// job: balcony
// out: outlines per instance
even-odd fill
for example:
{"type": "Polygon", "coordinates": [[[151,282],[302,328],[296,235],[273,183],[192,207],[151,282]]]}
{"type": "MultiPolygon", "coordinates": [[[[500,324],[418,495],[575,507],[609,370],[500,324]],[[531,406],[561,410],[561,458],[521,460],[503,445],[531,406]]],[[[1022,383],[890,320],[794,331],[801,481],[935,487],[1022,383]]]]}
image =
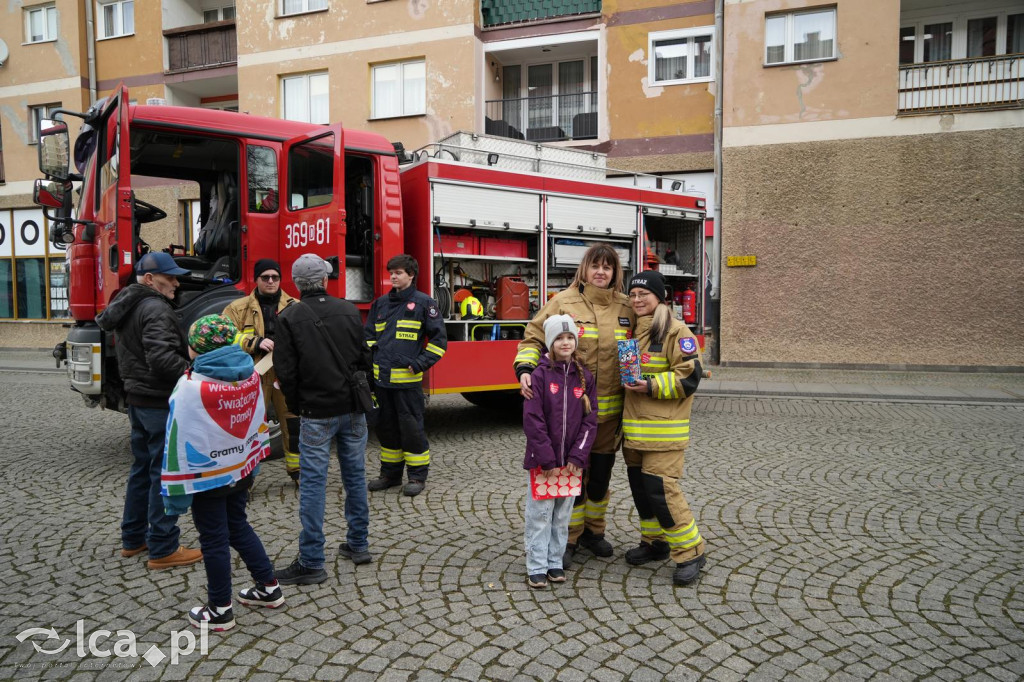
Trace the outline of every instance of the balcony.
{"type": "Polygon", "coordinates": [[[163,31],[168,46],[168,61],[167,74],[181,73],[237,65],[236,27],[234,19],[221,21],[169,29],[163,31]]]}
{"type": "Polygon", "coordinates": [[[486,101],[485,133],[513,139],[523,139],[538,142],[596,139],[598,134],[597,92],[581,92],[577,93],[538,97],[492,100],[486,101]]]}
{"type": "Polygon", "coordinates": [[[899,67],[899,89],[898,114],[928,114],[976,110],[1016,108],[1024,106],[1024,53],[903,65],[899,67]]]}

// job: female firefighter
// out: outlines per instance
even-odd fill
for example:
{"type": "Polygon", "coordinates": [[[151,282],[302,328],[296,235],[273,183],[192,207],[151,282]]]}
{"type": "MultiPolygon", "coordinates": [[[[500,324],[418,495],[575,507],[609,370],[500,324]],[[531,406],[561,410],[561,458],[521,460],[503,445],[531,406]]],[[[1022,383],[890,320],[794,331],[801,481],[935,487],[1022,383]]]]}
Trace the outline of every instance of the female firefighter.
{"type": "Polygon", "coordinates": [[[688,585],[696,580],[705,561],[705,545],[679,483],[683,473],[685,449],[689,439],[689,420],[694,394],[702,374],[697,340],[683,323],[673,319],[665,300],[664,277],[656,271],[645,271],[633,276],[629,286],[629,298],[637,318],[636,331],[643,381],[628,385],[623,416],[624,451],[629,483],[640,519],[641,543],[626,552],[626,561],[634,566],[671,557],[676,564],[672,581],[677,585],[688,585]]]}
{"type": "Polygon", "coordinates": [[[531,399],[533,390],[531,373],[537,366],[544,348],[543,323],[552,315],[569,314],[579,327],[578,358],[593,375],[597,390],[598,430],[591,452],[589,466],[585,472],[583,493],[576,499],[570,520],[567,550],[563,558],[563,568],[569,568],[578,545],[601,557],[610,557],[614,550],[604,536],[611,474],[619,443],[624,394],[618,367],[617,342],[631,337],[635,319],[626,297],[622,292],[623,272],[617,252],[608,244],[598,243],[586,250],[570,286],[553,297],[536,315],[528,325],[514,361],[515,369],[524,397],[531,399]]]}

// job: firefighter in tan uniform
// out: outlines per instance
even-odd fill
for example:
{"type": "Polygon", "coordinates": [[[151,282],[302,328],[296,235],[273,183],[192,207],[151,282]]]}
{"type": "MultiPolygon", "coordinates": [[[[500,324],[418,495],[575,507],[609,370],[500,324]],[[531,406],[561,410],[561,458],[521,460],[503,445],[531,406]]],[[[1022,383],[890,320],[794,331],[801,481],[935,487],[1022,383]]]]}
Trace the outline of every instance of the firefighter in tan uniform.
{"type": "MultiPolygon", "coordinates": [[[[273,350],[277,313],[297,301],[281,289],[280,265],[272,259],[261,259],[254,265],[254,276],[256,287],[249,296],[235,300],[226,307],[223,314],[230,319],[240,331],[236,342],[257,362],[273,350]]],[[[272,405],[280,425],[287,473],[295,482],[299,479],[299,418],[288,410],[284,397],[279,388],[275,387],[276,375],[272,367],[261,379],[268,410],[272,405]]]]}
{"type": "Polygon", "coordinates": [[[672,318],[665,300],[664,276],[654,271],[645,271],[633,276],[629,286],[629,297],[637,317],[636,330],[643,382],[628,385],[623,416],[624,451],[629,483],[640,519],[641,543],[626,552],[626,561],[634,566],[671,557],[676,564],[672,581],[677,585],[687,585],[695,581],[705,563],[705,544],[679,483],[683,473],[685,449],[689,439],[689,420],[694,394],[703,373],[697,340],[684,324],[672,318]]]}
{"type": "Polygon", "coordinates": [[[598,431],[591,451],[589,467],[584,474],[584,491],[576,500],[570,520],[568,543],[563,560],[563,568],[569,568],[577,547],[581,546],[602,557],[612,556],[613,548],[604,536],[606,526],[605,517],[610,496],[609,484],[619,442],[624,393],[619,374],[617,342],[632,337],[635,317],[626,297],[622,292],[623,273],[617,252],[608,244],[598,243],[586,251],[570,286],[552,298],[529,323],[514,362],[523,395],[529,399],[533,391],[531,373],[537,366],[544,348],[543,322],[549,317],[558,314],[569,314],[579,327],[578,355],[582,363],[594,375],[598,402],[598,431]]]}

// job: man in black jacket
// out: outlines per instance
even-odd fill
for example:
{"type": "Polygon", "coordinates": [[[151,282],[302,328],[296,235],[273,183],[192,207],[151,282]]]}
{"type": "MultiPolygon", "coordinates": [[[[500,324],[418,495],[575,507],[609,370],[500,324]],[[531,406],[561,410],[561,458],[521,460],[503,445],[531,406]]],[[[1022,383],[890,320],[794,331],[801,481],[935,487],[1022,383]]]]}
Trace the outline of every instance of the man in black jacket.
{"type": "Polygon", "coordinates": [[[203,559],[200,551],[180,546],[176,515],[165,515],[161,492],[161,470],[169,410],[168,399],[178,380],[189,366],[186,338],[174,313],[172,300],[178,285],[177,276],[190,273],[177,265],[168,253],[158,252],[145,254],[136,265],[137,281],[121,291],[97,318],[97,323],[105,332],[115,332],[118,366],[126,392],[131,430],[131,447],[134,459],[128,478],[122,524],[122,557],[132,557],[148,550],[150,558],[147,565],[152,570],[193,564],[203,559]]]}
{"type": "Polygon", "coordinates": [[[289,410],[300,417],[299,441],[300,461],[299,489],[301,526],[298,558],[288,567],[275,573],[281,584],[317,584],[326,580],[324,521],[330,442],[335,439],[345,493],[346,541],[339,546],[339,554],[357,564],[371,562],[368,541],[369,513],[364,462],[367,431],[365,416],[359,411],[352,374],[371,371],[370,352],[363,338],[360,314],[353,304],[325,293],[331,266],[316,254],[303,254],[292,265],[292,279],[300,293],[301,301],[279,312],[274,351],[275,371],[289,410]]]}

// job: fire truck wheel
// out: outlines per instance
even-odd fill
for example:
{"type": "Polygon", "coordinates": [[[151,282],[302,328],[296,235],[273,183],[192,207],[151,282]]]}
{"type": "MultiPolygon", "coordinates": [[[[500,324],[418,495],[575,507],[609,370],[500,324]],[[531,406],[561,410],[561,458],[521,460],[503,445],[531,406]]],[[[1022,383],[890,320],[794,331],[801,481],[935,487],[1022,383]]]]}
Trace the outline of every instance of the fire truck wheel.
{"type": "Polygon", "coordinates": [[[522,406],[522,398],[518,391],[511,390],[495,391],[465,392],[461,393],[465,399],[474,405],[489,410],[521,410],[522,406]]]}

